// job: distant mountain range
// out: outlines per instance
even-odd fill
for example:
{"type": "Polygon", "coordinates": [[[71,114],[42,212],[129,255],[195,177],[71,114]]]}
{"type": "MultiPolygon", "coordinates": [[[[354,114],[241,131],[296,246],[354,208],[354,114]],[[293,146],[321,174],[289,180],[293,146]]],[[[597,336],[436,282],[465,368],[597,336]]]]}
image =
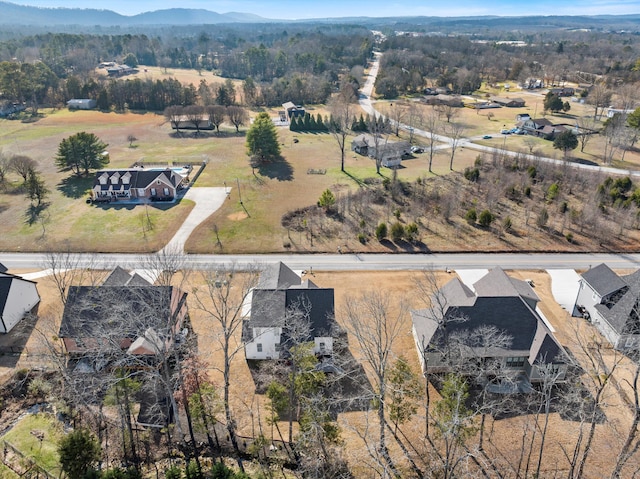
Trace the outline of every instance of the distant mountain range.
{"type": "Polygon", "coordinates": [[[253,14],[233,12],[222,14],[202,9],[192,9],[176,8],[147,12],[132,16],[125,16],[109,10],[69,8],[45,8],[19,5],[8,2],[0,1],[0,25],[33,25],[37,26],[66,25],[76,25],[89,26],[93,25],[110,26],[153,25],[189,25],[235,23],[259,23],[274,21],[253,14]]]}
{"type": "Polygon", "coordinates": [[[533,16],[511,17],[494,16],[464,17],[389,17],[385,18],[371,17],[351,17],[307,19],[298,21],[271,19],[248,13],[231,12],[222,14],[202,9],[172,8],[143,13],[131,16],[122,15],[110,10],[70,8],[45,8],[20,5],[0,0],[0,26],[31,26],[46,29],[64,30],[71,26],[85,30],[92,27],[116,28],[144,26],[150,28],[161,26],[180,26],[243,23],[247,24],[256,23],[348,23],[376,27],[390,25],[402,30],[405,26],[409,28],[419,26],[433,30],[453,31],[466,30],[472,31],[483,28],[515,29],[523,31],[536,31],[540,29],[576,29],[580,28],[634,32],[640,32],[640,15],[548,16],[533,16]]]}

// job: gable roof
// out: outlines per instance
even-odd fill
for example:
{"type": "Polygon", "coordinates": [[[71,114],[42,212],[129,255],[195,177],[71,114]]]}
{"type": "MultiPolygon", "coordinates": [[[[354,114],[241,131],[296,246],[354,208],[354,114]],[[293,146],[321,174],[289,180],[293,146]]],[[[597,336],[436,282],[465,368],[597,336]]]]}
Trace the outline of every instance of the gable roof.
{"type": "Polygon", "coordinates": [[[640,334],[640,270],[619,279],[625,283],[625,291],[618,297],[614,297],[612,302],[605,304],[598,304],[594,306],[598,311],[618,334],[640,334]]]}
{"type": "Polygon", "coordinates": [[[473,285],[474,289],[478,296],[495,297],[505,297],[518,296],[538,302],[539,298],[527,282],[508,276],[501,267],[496,267],[490,271],[473,285]]]}
{"type": "Polygon", "coordinates": [[[59,332],[60,338],[88,338],[99,342],[121,343],[126,340],[133,341],[138,338],[141,332],[151,328],[157,331],[166,331],[175,319],[174,315],[179,311],[172,311],[172,299],[174,291],[182,293],[171,286],[70,286],[59,332]]]}
{"type": "Polygon", "coordinates": [[[561,355],[562,349],[528,300],[540,301],[537,296],[526,282],[509,277],[500,267],[493,269],[474,284],[475,293],[465,286],[459,279],[455,278],[440,288],[439,293],[444,296],[446,304],[444,318],[438,318],[437,311],[426,309],[412,312],[413,327],[418,340],[434,346],[444,341],[446,327],[446,335],[474,332],[484,327],[491,327],[511,337],[511,344],[491,353],[492,354],[511,352],[518,355],[527,355],[531,364],[537,362],[557,362],[561,355]]]}
{"type": "Polygon", "coordinates": [[[623,288],[627,284],[622,279],[605,264],[603,262],[597,266],[588,270],[581,275],[584,281],[586,281],[597,294],[603,297],[613,293],[623,288]]]}
{"type": "Polygon", "coordinates": [[[6,273],[8,270],[8,268],[1,263],[0,264],[0,273],[6,273]]]}
{"type": "Polygon", "coordinates": [[[294,285],[301,285],[301,277],[282,262],[268,264],[261,273],[257,288],[264,289],[286,289],[294,285]]]}
{"type": "Polygon", "coordinates": [[[119,266],[117,266],[102,283],[103,286],[151,286],[151,283],[150,283],[137,273],[130,273],[119,266]]]}
{"type": "Polygon", "coordinates": [[[175,171],[169,168],[162,170],[156,170],[136,168],[131,169],[115,170],[101,170],[97,171],[93,184],[93,189],[98,188],[103,191],[112,190],[127,190],[133,188],[145,189],[157,181],[176,187],[182,182],[183,177],[175,171]],[[106,184],[100,184],[100,178],[106,176],[106,184]],[[127,173],[129,178],[129,183],[124,183],[121,178],[127,177],[127,173]],[[118,179],[114,184],[112,178],[118,179]]]}
{"type": "Polygon", "coordinates": [[[250,327],[281,327],[286,329],[286,320],[293,320],[297,317],[305,316],[309,318],[310,338],[329,335],[334,326],[334,288],[320,288],[309,280],[301,281],[300,277],[282,262],[269,264],[262,272],[258,285],[252,292],[251,305],[250,327]]]}

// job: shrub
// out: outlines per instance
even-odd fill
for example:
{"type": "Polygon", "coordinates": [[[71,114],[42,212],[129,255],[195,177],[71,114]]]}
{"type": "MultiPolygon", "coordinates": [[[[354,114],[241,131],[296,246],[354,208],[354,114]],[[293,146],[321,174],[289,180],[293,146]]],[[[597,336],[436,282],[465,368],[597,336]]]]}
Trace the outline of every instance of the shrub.
{"type": "Polygon", "coordinates": [[[556,183],[554,183],[550,185],[548,189],[547,188],[546,196],[549,201],[553,201],[558,195],[559,189],[559,185],[556,183]]]}
{"type": "Polygon", "coordinates": [[[394,215],[396,219],[400,219],[401,213],[400,209],[395,209],[393,213],[393,215],[394,215]]]}
{"type": "Polygon", "coordinates": [[[367,242],[367,238],[365,234],[363,233],[358,233],[357,237],[358,241],[362,244],[364,244],[367,242]]]}
{"type": "Polygon", "coordinates": [[[408,241],[413,242],[416,238],[418,231],[418,227],[416,223],[412,222],[412,223],[408,224],[405,229],[405,236],[407,240],[408,241]]]}
{"type": "Polygon", "coordinates": [[[508,216],[503,220],[502,225],[503,229],[508,232],[509,231],[512,229],[513,225],[510,216],[508,216]]]}
{"type": "Polygon", "coordinates": [[[476,222],[477,218],[477,213],[475,208],[470,208],[467,212],[465,216],[466,221],[470,224],[474,224],[476,222]]]}
{"type": "Polygon", "coordinates": [[[525,187],[524,192],[525,196],[530,197],[531,197],[531,188],[532,187],[529,186],[525,187]]]}
{"type": "Polygon", "coordinates": [[[565,236],[566,240],[570,243],[573,243],[573,234],[571,232],[567,232],[565,236]]]}
{"type": "Polygon", "coordinates": [[[335,195],[328,189],[326,189],[321,195],[321,196],[318,201],[318,206],[328,209],[335,204],[336,200],[335,195]]]}
{"type": "Polygon", "coordinates": [[[404,237],[405,231],[404,226],[399,222],[395,222],[391,227],[391,236],[393,241],[396,242],[400,241],[404,237]]]}
{"type": "Polygon", "coordinates": [[[533,179],[536,177],[537,173],[537,169],[532,165],[527,169],[527,173],[530,178],[533,179]]]}
{"type": "Polygon", "coordinates": [[[382,182],[383,186],[385,190],[389,190],[391,184],[391,180],[387,177],[385,177],[382,182]]]}
{"type": "Polygon", "coordinates": [[[180,468],[174,465],[165,471],[165,478],[168,479],[181,479],[182,474],[180,468]]]}
{"type": "Polygon", "coordinates": [[[481,226],[485,227],[489,227],[495,218],[493,214],[487,209],[484,209],[480,214],[478,218],[478,221],[481,226]]]}
{"type": "Polygon", "coordinates": [[[549,215],[547,209],[543,208],[540,212],[537,218],[536,224],[540,227],[545,227],[549,219],[549,215]]]}
{"type": "Polygon", "coordinates": [[[380,223],[377,227],[375,231],[375,235],[378,240],[380,241],[387,237],[388,232],[387,231],[387,227],[386,223],[380,223]]]}
{"type": "Polygon", "coordinates": [[[480,173],[479,169],[476,167],[477,168],[466,167],[464,171],[464,176],[468,181],[475,182],[479,179],[480,173]]]}

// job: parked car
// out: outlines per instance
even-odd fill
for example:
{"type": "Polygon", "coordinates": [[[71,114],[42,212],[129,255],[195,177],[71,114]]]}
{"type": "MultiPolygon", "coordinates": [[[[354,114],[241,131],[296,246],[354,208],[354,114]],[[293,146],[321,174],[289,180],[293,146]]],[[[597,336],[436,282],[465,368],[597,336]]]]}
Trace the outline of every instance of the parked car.
{"type": "Polygon", "coordinates": [[[506,129],[502,129],[500,132],[501,134],[508,135],[511,133],[511,130],[506,129]]]}
{"type": "Polygon", "coordinates": [[[490,139],[493,137],[490,135],[485,135],[481,138],[486,139],[490,139]]]}
{"type": "Polygon", "coordinates": [[[423,153],[424,151],[425,150],[421,147],[417,146],[412,146],[411,148],[411,152],[414,153],[423,153]]]}

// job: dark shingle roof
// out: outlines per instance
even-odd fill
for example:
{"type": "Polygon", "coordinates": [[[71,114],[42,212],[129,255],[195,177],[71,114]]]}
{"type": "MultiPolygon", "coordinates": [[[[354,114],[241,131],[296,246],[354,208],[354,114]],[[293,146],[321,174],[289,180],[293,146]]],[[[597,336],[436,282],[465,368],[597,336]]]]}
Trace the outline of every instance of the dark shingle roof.
{"type": "Polygon", "coordinates": [[[614,272],[605,264],[603,263],[590,269],[581,275],[584,280],[590,285],[592,289],[602,297],[606,296],[617,291],[626,286],[626,283],[614,272]]]}
{"type": "Polygon", "coordinates": [[[540,321],[531,347],[529,362],[532,365],[536,363],[564,363],[564,353],[562,349],[546,326],[540,321]]]}
{"type": "Polygon", "coordinates": [[[529,352],[530,361],[548,358],[548,362],[557,357],[562,350],[537,313],[524,300],[528,298],[538,300],[538,298],[527,283],[511,278],[500,268],[495,268],[473,285],[477,295],[473,293],[456,278],[439,289],[446,299],[446,310],[444,321],[440,321],[435,311],[427,309],[412,312],[413,325],[418,339],[433,344],[444,340],[444,323],[448,335],[475,331],[482,327],[493,327],[511,338],[511,344],[506,347],[507,351],[513,351],[522,354],[529,352]]]}
{"type": "Polygon", "coordinates": [[[612,305],[597,304],[595,307],[598,311],[607,321],[618,334],[640,334],[640,269],[632,274],[619,278],[624,283],[627,288],[623,295],[612,305]]]}
{"type": "Polygon", "coordinates": [[[70,286],[60,328],[60,338],[93,338],[108,337],[111,333],[120,338],[128,338],[133,340],[148,328],[153,328],[157,331],[165,331],[171,322],[171,299],[174,287],[168,286],[138,287],[124,286],[92,287],[88,286],[70,286]]]}
{"type": "Polygon", "coordinates": [[[0,273],[6,273],[8,270],[8,268],[1,263],[0,264],[0,273]]]}
{"type": "Polygon", "coordinates": [[[0,317],[2,316],[9,296],[9,293],[13,279],[12,277],[4,277],[0,276],[0,317]]]}
{"type": "Polygon", "coordinates": [[[149,282],[137,273],[129,273],[118,265],[109,275],[102,284],[104,286],[152,286],[149,282]]]}
{"type": "Polygon", "coordinates": [[[293,288],[285,290],[273,290],[257,289],[253,291],[250,323],[252,327],[284,327],[285,317],[295,317],[297,312],[306,313],[305,305],[309,306],[308,313],[311,337],[322,336],[330,332],[334,324],[334,290],[330,288],[314,288],[310,289],[293,288]]]}

